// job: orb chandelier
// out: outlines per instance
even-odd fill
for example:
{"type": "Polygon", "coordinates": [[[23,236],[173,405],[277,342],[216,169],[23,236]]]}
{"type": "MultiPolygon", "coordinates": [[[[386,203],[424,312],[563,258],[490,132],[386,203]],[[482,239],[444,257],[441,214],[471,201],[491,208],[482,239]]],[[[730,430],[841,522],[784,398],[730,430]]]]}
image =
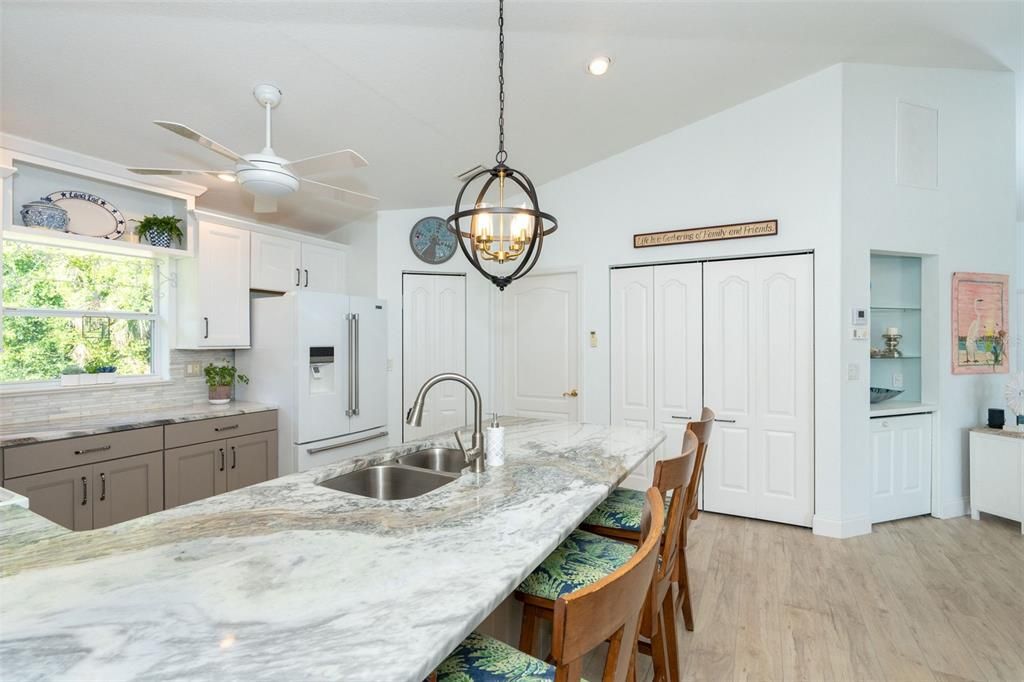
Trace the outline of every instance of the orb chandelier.
{"type": "Polygon", "coordinates": [[[544,238],[557,230],[557,220],[551,215],[540,210],[534,185],[526,174],[507,165],[507,154],[504,137],[504,0],[499,0],[498,84],[499,88],[498,145],[494,167],[477,172],[466,180],[457,197],[454,212],[447,220],[448,229],[458,237],[460,249],[476,270],[502,290],[513,281],[526,275],[539,259],[544,238]],[[472,197],[476,193],[471,209],[463,206],[464,198],[472,197]]]}

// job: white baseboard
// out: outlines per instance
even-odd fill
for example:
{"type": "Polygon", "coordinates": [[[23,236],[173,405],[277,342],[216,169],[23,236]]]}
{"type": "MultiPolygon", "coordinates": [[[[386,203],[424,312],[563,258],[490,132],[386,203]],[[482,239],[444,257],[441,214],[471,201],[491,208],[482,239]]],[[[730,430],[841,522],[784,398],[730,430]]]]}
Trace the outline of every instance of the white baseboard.
{"type": "Polygon", "coordinates": [[[970,501],[969,497],[961,497],[954,499],[945,501],[941,506],[940,514],[936,518],[945,519],[954,518],[964,516],[970,514],[970,501]]]}
{"type": "Polygon", "coordinates": [[[867,515],[840,520],[824,518],[818,515],[814,515],[812,525],[813,534],[823,536],[843,539],[872,533],[870,518],[867,515]]]}

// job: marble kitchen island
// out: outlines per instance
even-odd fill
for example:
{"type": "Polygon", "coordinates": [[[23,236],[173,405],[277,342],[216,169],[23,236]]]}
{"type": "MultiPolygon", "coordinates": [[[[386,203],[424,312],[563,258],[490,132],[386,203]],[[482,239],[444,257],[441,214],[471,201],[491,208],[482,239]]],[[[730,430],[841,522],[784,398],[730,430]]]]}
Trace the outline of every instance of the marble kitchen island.
{"type": "Polygon", "coordinates": [[[319,679],[400,682],[422,680],[471,631],[476,628],[621,480],[665,439],[661,431],[525,420],[508,425],[505,466],[479,474],[466,473],[454,482],[416,498],[388,502],[346,494],[316,485],[320,481],[430,445],[452,446],[454,439],[447,435],[380,451],[358,460],[291,475],[95,531],[70,533],[16,505],[0,506],[0,677],[14,680],[49,679],[319,679]]]}

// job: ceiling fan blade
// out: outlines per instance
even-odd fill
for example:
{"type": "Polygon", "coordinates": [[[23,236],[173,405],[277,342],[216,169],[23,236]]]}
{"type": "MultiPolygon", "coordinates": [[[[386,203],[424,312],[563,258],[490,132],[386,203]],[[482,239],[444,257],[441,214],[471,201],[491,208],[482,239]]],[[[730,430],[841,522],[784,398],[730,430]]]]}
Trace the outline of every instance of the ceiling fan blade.
{"type": "Polygon", "coordinates": [[[208,149],[237,162],[247,162],[244,158],[232,150],[220,144],[185,125],[174,122],[156,120],[155,124],[183,137],[193,141],[208,149]]]}
{"type": "Polygon", "coordinates": [[[351,205],[372,207],[379,201],[378,197],[330,185],[305,178],[302,178],[300,189],[322,196],[343,202],[351,205]]]}
{"type": "Polygon", "coordinates": [[[364,157],[354,150],[346,149],[288,162],[284,166],[299,176],[314,175],[332,171],[344,171],[364,167],[369,164],[364,157]]]}
{"type": "Polygon", "coordinates": [[[216,176],[226,174],[233,174],[233,171],[204,170],[196,169],[179,169],[157,168],[126,168],[130,172],[141,175],[171,175],[202,174],[216,176]]]}
{"type": "Polygon", "coordinates": [[[276,198],[265,196],[255,195],[254,200],[254,207],[253,209],[255,213],[275,213],[278,209],[276,198]]]}

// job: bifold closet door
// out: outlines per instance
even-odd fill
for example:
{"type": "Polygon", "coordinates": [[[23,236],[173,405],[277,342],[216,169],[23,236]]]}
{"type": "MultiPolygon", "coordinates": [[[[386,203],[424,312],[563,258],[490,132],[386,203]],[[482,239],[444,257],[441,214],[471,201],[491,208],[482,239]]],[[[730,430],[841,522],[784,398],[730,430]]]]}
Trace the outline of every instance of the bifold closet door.
{"type": "MultiPolygon", "coordinates": [[[[428,378],[442,372],[466,373],[466,304],[465,277],[456,275],[403,274],[403,368],[403,411],[410,407],[419,389],[428,378]]],[[[444,382],[433,389],[427,399],[421,427],[403,424],[403,441],[411,441],[442,431],[456,428],[466,423],[466,391],[462,386],[451,382],[444,382]]]]}
{"type": "Polygon", "coordinates": [[[704,402],[716,411],[717,421],[704,469],[704,510],[810,527],[813,513],[813,268],[810,254],[704,263],[704,402]]]}

